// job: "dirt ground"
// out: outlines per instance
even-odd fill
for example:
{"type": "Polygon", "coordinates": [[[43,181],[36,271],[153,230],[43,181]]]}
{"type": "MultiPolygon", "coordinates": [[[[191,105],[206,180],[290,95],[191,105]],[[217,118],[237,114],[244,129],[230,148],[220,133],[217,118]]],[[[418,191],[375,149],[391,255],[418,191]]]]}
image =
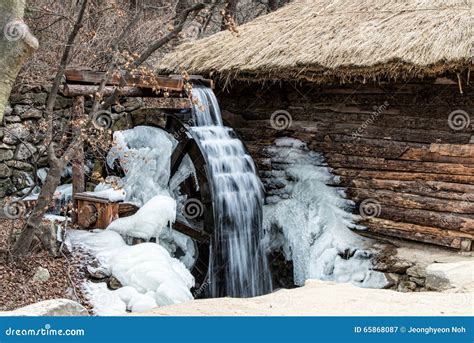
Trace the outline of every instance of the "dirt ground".
{"type": "Polygon", "coordinates": [[[81,290],[80,285],[85,276],[82,269],[79,255],[64,254],[57,258],[53,258],[38,245],[34,245],[31,253],[27,256],[15,262],[8,261],[6,250],[8,246],[8,240],[11,230],[18,231],[21,227],[23,222],[6,219],[0,219],[0,311],[5,311],[10,310],[44,300],[59,298],[65,298],[80,302],[86,307],[90,308],[81,290]],[[39,266],[45,268],[50,272],[50,278],[45,281],[34,281],[33,277],[39,266]]]}

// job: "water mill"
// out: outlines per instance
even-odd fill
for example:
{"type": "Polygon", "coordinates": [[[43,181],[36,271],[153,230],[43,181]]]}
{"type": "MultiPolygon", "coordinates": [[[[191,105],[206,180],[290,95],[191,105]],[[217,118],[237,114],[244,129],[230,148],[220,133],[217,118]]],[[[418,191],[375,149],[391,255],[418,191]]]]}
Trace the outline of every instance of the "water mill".
{"type": "MultiPolygon", "coordinates": [[[[178,0],[124,0],[90,1],[11,0],[1,5],[0,68],[0,183],[0,316],[30,313],[102,316],[394,316],[472,315],[474,250],[474,102],[472,80],[472,7],[465,1],[240,0],[210,1],[178,0]]],[[[257,337],[269,331],[264,326],[257,337]]]]}

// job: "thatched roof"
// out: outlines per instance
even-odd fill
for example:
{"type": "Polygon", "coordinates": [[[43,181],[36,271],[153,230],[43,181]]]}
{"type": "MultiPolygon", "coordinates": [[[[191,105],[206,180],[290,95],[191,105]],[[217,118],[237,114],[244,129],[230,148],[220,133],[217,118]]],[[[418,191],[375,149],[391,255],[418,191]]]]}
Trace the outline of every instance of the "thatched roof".
{"type": "Polygon", "coordinates": [[[342,81],[376,79],[381,77],[400,78],[438,75],[446,71],[459,71],[471,67],[473,52],[473,19],[472,0],[296,0],[279,10],[238,27],[241,36],[237,37],[230,32],[222,32],[198,41],[184,44],[159,62],[160,71],[176,72],[180,65],[189,73],[206,75],[224,79],[279,80],[304,79],[320,82],[336,79],[342,81]]]}

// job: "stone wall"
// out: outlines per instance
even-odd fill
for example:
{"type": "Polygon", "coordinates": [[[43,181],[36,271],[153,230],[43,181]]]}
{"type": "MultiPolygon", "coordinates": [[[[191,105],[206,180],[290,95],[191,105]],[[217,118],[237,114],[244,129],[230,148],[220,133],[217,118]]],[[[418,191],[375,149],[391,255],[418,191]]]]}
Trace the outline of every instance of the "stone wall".
{"type": "MultiPolygon", "coordinates": [[[[44,114],[45,104],[48,94],[48,88],[39,86],[24,89],[11,95],[5,113],[4,122],[0,129],[0,202],[3,198],[20,196],[29,190],[34,180],[33,169],[48,168],[46,156],[38,158],[37,153],[44,137],[39,129],[44,123],[44,114]]],[[[144,117],[143,102],[140,98],[121,99],[121,102],[110,109],[114,120],[114,130],[129,126],[128,122],[131,118],[144,117]]],[[[55,130],[60,131],[67,121],[71,111],[72,99],[58,95],[54,109],[59,119],[55,124],[55,130]]],[[[90,99],[85,101],[86,111],[90,109],[92,102],[90,99]]]]}

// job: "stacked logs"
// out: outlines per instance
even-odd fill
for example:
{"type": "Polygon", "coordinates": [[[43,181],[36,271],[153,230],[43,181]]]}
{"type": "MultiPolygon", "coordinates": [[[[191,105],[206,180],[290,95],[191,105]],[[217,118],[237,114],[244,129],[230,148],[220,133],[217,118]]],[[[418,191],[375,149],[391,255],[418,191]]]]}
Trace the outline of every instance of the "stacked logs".
{"type": "Polygon", "coordinates": [[[224,110],[224,116],[240,132],[261,169],[266,169],[268,165],[263,149],[277,137],[290,136],[304,140],[311,149],[325,153],[328,164],[340,178],[340,184],[347,189],[347,196],[357,203],[356,211],[359,215],[360,204],[368,200],[377,205],[377,213],[363,216],[361,223],[374,233],[440,245],[461,250],[473,249],[474,231],[474,130],[469,120],[474,122],[474,93],[471,85],[464,89],[462,95],[459,91],[458,84],[445,79],[437,79],[429,81],[402,84],[356,85],[319,87],[311,84],[295,85],[285,83],[264,88],[260,85],[246,85],[235,83],[227,94],[221,94],[220,101],[224,110]],[[270,119],[273,113],[283,110],[290,115],[289,126],[276,128],[270,119]],[[462,115],[463,122],[452,122],[452,112],[462,115]]]}

